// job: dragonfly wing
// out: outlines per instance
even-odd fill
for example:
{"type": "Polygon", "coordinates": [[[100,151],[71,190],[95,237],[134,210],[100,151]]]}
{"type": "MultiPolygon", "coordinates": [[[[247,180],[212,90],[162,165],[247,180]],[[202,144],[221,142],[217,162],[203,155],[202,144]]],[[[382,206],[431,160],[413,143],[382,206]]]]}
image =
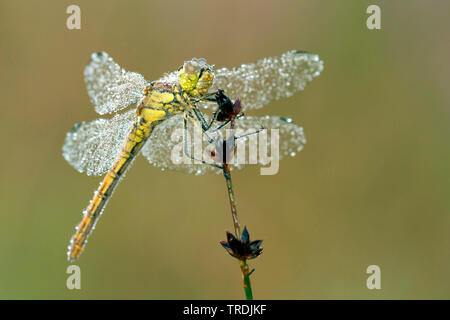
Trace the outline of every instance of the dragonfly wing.
{"type": "Polygon", "coordinates": [[[101,175],[108,171],[112,166],[124,140],[136,116],[136,111],[133,109],[117,115],[110,119],[99,119],[89,122],[84,122],[76,124],[72,130],[67,133],[63,149],[63,156],[74,168],[89,175],[101,175]]]}
{"type": "MultiPolygon", "coordinates": [[[[188,158],[184,153],[184,143],[183,114],[179,114],[169,118],[156,126],[141,152],[151,164],[164,170],[169,170],[198,175],[209,173],[221,173],[220,169],[188,158]]],[[[200,140],[189,139],[194,136],[194,130],[191,122],[190,122],[188,138],[190,148],[191,150],[190,154],[198,159],[202,158],[201,152],[199,153],[195,150],[202,150],[202,147],[205,143],[200,135],[200,140]]]]}
{"type": "MultiPolygon", "coordinates": [[[[286,156],[295,156],[297,152],[301,151],[306,143],[304,132],[302,127],[295,123],[289,118],[285,118],[277,116],[267,116],[262,117],[250,116],[236,120],[235,126],[236,144],[236,153],[231,162],[233,168],[241,169],[248,164],[254,164],[266,166],[275,158],[279,160],[286,156]]],[[[227,136],[226,130],[230,130],[225,128],[220,130],[222,131],[222,136],[227,136]]]]}
{"type": "Polygon", "coordinates": [[[120,67],[107,53],[102,52],[92,54],[91,60],[84,70],[85,81],[88,93],[97,113],[101,114],[105,114],[117,111],[125,108],[132,104],[136,103],[141,98],[148,83],[140,74],[133,72],[129,72],[120,67]]]}
{"type": "Polygon", "coordinates": [[[307,84],[323,70],[323,61],[319,59],[319,55],[298,51],[289,51],[280,56],[261,59],[255,63],[244,64],[239,67],[231,69],[223,68],[216,71],[212,90],[223,89],[228,96],[233,99],[241,98],[243,110],[255,109],[260,108],[272,101],[291,96],[296,92],[304,89],[307,84]]]}
{"type": "MultiPolygon", "coordinates": [[[[247,135],[236,140],[236,153],[231,162],[231,168],[241,169],[247,164],[267,165],[270,161],[272,156],[277,156],[273,152],[277,153],[279,159],[287,155],[294,155],[301,150],[306,142],[302,127],[294,123],[289,119],[276,116],[265,116],[263,117],[247,117],[236,120],[235,131],[236,136],[247,135]],[[278,148],[272,148],[272,143],[276,143],[278,148]]],[[[214,147],[205,135],[201,135],[201,131],[193,126],[191,121],[188,130],[188,138],[189,154],[197,159],[193,160],[184,154],[183,125],[183,115],[176,115],[156,126],[149,139],[141,152],[154,166],[159,167],[163,170],[170,170],[199,175],[210,173],[222,173],[220,169],[196,160],[203,160],[213,164],[209,153],[214,147]]],[[[216,141],[220,137],[229,137],[228,125],[215,132],[210,131],[209,136],[216,141]]]]}

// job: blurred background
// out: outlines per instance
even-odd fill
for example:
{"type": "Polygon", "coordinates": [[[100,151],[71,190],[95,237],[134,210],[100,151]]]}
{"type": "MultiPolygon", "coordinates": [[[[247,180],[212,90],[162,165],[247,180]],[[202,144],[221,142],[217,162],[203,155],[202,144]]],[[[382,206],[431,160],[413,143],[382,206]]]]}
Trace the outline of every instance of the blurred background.
{"type": "Polygon", "coordinates": [[[318,53],[324,62],[324,72],[302,92],[251,113],[289,116],[304,127],[308,143],[296,157],[281,160],[278,175],[261,177],[257,166],[233,173],[241,223],[249,228],[252,239],[263,239],[264,254],[249,265],[257,269],[252,277],[256,299],[413,299],[450,298],[449,216],[450,158],[450,117],[448,81],[449,69],[449,3],[445,1],[215,1],[1,1],[0,6],[0,140],[1,146],[0,169],[0,299],[244,299],[239,266],[218,244],[232,227],[224,179],[220,176],[195,176],[161,171],[139,157],[111,200],[81,259],[75,264],[81,267],[81,290],[66,289],[66,248],[71,235],[101,178],[78,173],[63,159],[61,149],[67,131],[77,122],[98,118],[86,92],[82,74],[92,52],[106,50],[121,66],[153,80],[192,57],[203,57],[218,67],[231,67],[295,49],[318,53]],[[366,7],[375,3],[380,6],[382,30],[366,29],[366,7]],[[66,29],[66,8],[73,3],[81,7],[81,30],[66,29]],[[380,265],[382,290],[367,290],[368,265],[380,265]]]}

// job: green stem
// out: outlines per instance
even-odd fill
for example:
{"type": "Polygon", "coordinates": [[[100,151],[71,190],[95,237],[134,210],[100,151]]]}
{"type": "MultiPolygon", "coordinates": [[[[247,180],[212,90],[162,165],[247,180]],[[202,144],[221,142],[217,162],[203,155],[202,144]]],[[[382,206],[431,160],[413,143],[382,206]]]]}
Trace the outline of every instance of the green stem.
{"type": "Polygon", "coordinates": [[[247,264],[245,260],[241,260],[240,263],[241,270],[243,278],[243,285],[247,301],[248,300],[253,300],[252,288],[251,287],[249,266],[247,264]]]}

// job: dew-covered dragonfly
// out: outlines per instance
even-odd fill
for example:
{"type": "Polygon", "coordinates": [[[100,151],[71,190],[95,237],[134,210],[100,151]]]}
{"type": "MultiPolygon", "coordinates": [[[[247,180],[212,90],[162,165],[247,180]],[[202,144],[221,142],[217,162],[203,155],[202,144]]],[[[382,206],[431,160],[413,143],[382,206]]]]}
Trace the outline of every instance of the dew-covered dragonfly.
{"type": "MultiPolygon", "coordinates": [[[[177,130],[192,133],[195,128],[202,130],[208,137],[208,133],[219,133],[227,127],[216,121],[211,121],[207,127],[204,122],[215,118],[207,113],[217,107],[214,97],[221,88],[232,99],[240,98],[243,111],[260,108],[272,101],[291,96],[297,91],[303,90],[307,83],[320,74],[323,68],[323,63],[317,55],[301,51],[290,51],[276,57],[271,57],[230,69],[224,68],[213,70],[213,66],[207,64],[205,59],[190,59],[175,71],[166,74],[158,80],[149,83],[141,74],[124,70],[105,52],[94,53],[84,72],[85,81],[90,99],[97,113],[103,115],[114,114],[89,122],[77,123],[67,134],[63,148],[63,156],[75,169],[86,174],[104,177],[88,206],[83,212],[83,218],[76,228],[76,232],[71,239],[68,252],[68,261],[74,261],[79,257],[106,204],[124,173],[140,152],[152,164],[160,168],[193,174],[218,173],[222,172],[216,167],[206,165],[201,161],[174,161],[174,151],[182,144],[186,145],[186,134],[181,135],[181,143],[176,135],[177,130]],[[188,128],[186,119],[193,125],[188,128]]],[[[262,127],[267,130],[278,129],[279,135],[279,156],[293,154],[301,149],[306,141],[301,127],[288,119],[275,116],[252,117],[246,116],[235,122],[235,129],[244,132],[262,127]]],[[[237,163],[234,167],[241,168],[244,163],[237,163]]],[[[194,151],[189,160],[196,159],[194,151]]],[[[263,160],[255,162],[265,164],[263,160]]],[[[246,143],[243,138],[239,143],[246,143]]],[[[267,145],[270,149],[270,140],[267,145]]]]}

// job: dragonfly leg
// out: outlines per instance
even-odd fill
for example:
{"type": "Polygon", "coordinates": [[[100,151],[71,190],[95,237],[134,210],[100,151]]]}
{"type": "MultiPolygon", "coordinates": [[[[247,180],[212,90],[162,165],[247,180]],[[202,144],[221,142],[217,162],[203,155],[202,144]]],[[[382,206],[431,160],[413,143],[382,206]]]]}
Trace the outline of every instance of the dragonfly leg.
{"type": "Polygon", "coordinates": [[[214,139],[209,136],[207,132],[209,130],[205,130],[205,128],[202,123],[197,116],[195,118],[189,111],[188,115],[190,116],[189,120],[190,118],[192,122],[193,122],[195,126],[199,127],[199,121],[200,123],[200,128],[207,138],[210,144],[214,142],[214,139]]]}
{"type": "MultiPolygon", "coordinates": [[[[187,125],[187,117],[185,116],[183,120],[184,122],[184,151],[185,155],[189,157],[191,159],[197,161],[199,161],[204,164],[210,165],[217,168],[222,169],[223,169],[223,167],[219,165],[213,163],[209,163],[201,159],[198,159],[191,155],[189,151],[187,140],[188,140],[187,137],[188,130],[187,125]]],[[[211,140],[210,143],[214,142],[214,140],[211,140]]]]}
{"type": "Polygon", "coordinates": [[[202,101],[216,102],[216,98],[208,97],[201,100],[204,100],[202,101]]]}
{"type": "Polygon", "coordinates": [[[262,131],[266,129],[263,127],[261,127],[261,128],[255,131],[248,133],[245,134],[240,136],[235,136],[234,139],[236,140],[250,135],[257,134],[262,131]]]}
{"type": "Polygon", "coordinates": [[[212,97],[215,96],[218,94],[219,94],[220,90],[219,90],[212,92],[208,93],[205,95],[197,99],[195,98],[191,98],[191,102],[196,103],[202,101],[208,101],[215,102],[216,100],[217,99],[212,97]]]}
{"type": "Polygon", "coordinates": [[[205,132],[209,131],[209,130],[214,122],[215,122],[218,114],[218,111],[214,112],[213,115],[213,116],[209,124],[207,122],[204,117],[202,112],[194,105],[193,110],[194,113],[199,122],[201,123],[203,132],[205,132]]]}
{"type": "Polygon", "coordinates": [[[219,110],[215,112],[213,112],[213,116],[211,120],[208,124],[204,117],[202,112],[198,109],[195,103],[202,101],[218,102],[215,96],[216,96],[222,92],[224,91],[219,89],[219,90],[207,94],[199,99],[190,100],[193,102],[193,110],[195,115],[201,124],[202,125],[202,129],[204,132],[208,131],[216,120],[219,110]]]}
{"type": "MultiPolygon", "coordinates": [[[[225,126],[231,122],[231,120],[228,120],[226,121],[222,124],[213,130],[211,131],[214,132],[215,132],[221,129],[225,126]]],[[[237,119],[241,118],[245,116],[244,113],[241,113],[237,115],[235,119],[237,119]]]]}

